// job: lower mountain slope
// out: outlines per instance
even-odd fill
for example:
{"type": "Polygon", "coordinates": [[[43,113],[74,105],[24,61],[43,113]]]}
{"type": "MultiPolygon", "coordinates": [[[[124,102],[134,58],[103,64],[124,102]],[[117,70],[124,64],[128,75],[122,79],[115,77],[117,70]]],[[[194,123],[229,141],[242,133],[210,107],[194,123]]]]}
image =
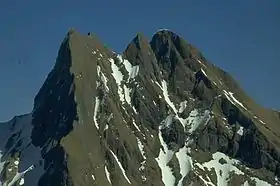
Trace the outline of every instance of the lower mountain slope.
{"type": "Polygon", "coordinates": [[[29,114],[15,117],[10,121],[0,124],[0,186],[24,185],[29,186],[70,186],[111,185],[118,186],[131,185],[172,186],[203,185],[207,186],[214,185],[220,186],[231,185],[279,185],[280,170],[279,131],[280,116],[279,112],[263,108],[250,99],[231,76],[206,60],[198,50],[171,31],[165,30],[158,31],[150,41],[142,34],[138,34],[127,47],[123,54],[118,54],[103,45],[95,35],[85,36],[74,30],[70,30],[61,45],[55,65],[35,98],[33,111],[29,114]]]}

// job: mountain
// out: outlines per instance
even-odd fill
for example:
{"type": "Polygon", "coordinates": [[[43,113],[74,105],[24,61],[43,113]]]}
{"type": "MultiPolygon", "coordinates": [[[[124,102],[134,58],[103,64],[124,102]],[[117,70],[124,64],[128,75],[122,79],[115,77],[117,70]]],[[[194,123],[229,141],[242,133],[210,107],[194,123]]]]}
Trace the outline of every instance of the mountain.
{"type": "Polygon", "coordinates": [[[254,102],[228,73],[209,62],[200,51],[176,34],[168,30],[158,30],[150,41],[139,32],[127,47],[123,54],[118,54],[107,47],[93,34],[83,35],[72,29],[67,34],[60,47],[55,65],[34,100],[34,107],[31,113],[15,117],[8,122],[0,124],[0,186],[78,186],[105,185],[123,186],[127,185],[168,186],[194,186],[279,185],[280,171],[280,112],[264,108],[254,102]]]}

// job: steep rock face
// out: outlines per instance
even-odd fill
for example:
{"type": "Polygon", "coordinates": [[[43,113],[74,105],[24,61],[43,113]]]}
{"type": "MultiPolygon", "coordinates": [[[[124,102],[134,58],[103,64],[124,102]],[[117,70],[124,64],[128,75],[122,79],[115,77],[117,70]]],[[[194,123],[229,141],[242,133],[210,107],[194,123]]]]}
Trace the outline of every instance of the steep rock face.
{"type": "Polygon", "coordinates": [[[121,56],[106,47],[92,34],[82,35],[74,30],[70,30],[61,45],[55,65],[36,97],[32,113],[17,117],[6,123],[0,124],[0,186],[22,185],[35,186],[71,185],[75,186],[96,185],[200,185],[277,185],[280,174],[279,165],[279,128],[280,116],[279,112],[262,108],[251,100],[229,74],[208,62],[198,50],[171,31],[165,30],[158,31],[150,41],[142,34],[137,34],[121,56]]]}

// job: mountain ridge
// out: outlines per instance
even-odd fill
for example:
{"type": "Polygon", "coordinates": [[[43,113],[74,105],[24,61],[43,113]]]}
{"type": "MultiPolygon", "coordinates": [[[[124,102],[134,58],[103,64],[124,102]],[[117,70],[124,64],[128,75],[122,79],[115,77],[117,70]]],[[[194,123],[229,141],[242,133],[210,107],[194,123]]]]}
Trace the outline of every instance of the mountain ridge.
{"type": "Polygon", "coordinates": [[[14,119],[0,126],[6,129],[0,135],[6,136],[1,141],[0,186],[19,185],[85,185],[226,185],[231,185],[278,184],[280,152],[279,114],[259,106],[251,100],[230,75],[207,61],[200,52],[173,32],[168,30],[159,30],[150,41],[141,33],[136,34],[121,56],[103,45],[97,37],[91,34],[83,35],[71,28],[62,42],[55,65],[35,98],[33,112],[22,117],[27,119],[21,122],[14,119]],[[37,156],[30,160],[25,154],[33,153],[37,156]],[[13,122],[18,128],[6,128],[13,122]]]}

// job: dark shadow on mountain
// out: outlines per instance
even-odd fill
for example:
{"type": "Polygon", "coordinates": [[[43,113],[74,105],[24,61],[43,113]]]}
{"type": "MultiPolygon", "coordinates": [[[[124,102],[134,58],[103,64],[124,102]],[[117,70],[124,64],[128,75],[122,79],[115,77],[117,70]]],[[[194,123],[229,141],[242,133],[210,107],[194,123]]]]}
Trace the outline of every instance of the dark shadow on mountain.
{"type": "Polygon", "coordinates": [[[61,139],[73,130],[73,122],[78,119],[74,91],[75,87],[73,82],[74,76],[70,73],[71,61],[71,51],[69,45],[69,35],[63,42],[60,48],[56,64],[36,97],[34,106],[32,123],[34,127],[31,138],[34,145],[42,148],[42,156],[44,160],[44,168],[46,172],[39,181],[39,186],[56,185],[66,185],[68,178],[66,178],[68,170],[65,158],[67,155],[60,143],[61,139]]]}

